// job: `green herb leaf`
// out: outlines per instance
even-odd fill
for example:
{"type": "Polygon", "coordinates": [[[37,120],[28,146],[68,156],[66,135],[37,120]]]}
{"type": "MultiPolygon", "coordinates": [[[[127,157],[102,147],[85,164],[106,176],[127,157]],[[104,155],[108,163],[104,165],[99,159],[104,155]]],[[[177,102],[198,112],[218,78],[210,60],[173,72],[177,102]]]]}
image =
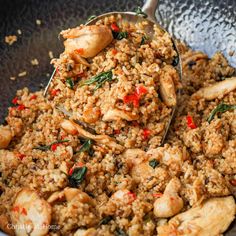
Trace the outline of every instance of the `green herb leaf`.
{"type": "Polygon", "coordinates": [[[143,18],[147,18],[147,14],[143,12],[141,7],[139,6],[135,9],[136,15],[142,16],[143,18]]]}
{"type": "Polygon", "coordinates": [[[222,103],[220,104],[213,110],[212,111],[209,116],[207,120],[209,124],[212,121],[217,113],[223,113],[227,111],[236,109],[236,105],[230,105],[222,103]]]}
{"type": "Polygon", "coordinates": [[[141,42],[140,45],[141,45],[145,44],[148,39],[146,35],[142,36],[141,42]]]}
{"type": "Polygon", "coordinates": [[[155,159],[153,159],[149,161],[149,165],[154,169],[159,165],[159,162],[155,159]]]}
{"type": "Polygon", "coordinates": [[[79,150],[79,153],[84,152],[86,152],[90,153],[90,152],[92,148],[93,141],[90,139],[89,139],[85,140],[85,141],[79,150]]]}
{"type": "Polygon", "coordinates": [[[83,181],[87,171],[87,167],[85,166],[81,167],[76,167],[73,171],[72,176],[71,174],[68,178],[69,182],[72,187],[78,187],[82,182],[83,181]]]}
{"type": "Polygon", "coordinates": [[[109,82],[113,80],[113,75],[111,70],[107,72],[103,72],[96,76],[83,82],[80,86],[81,87],[85,85],[89,85],[95,83],[96,83],[96,85],[94,89],[95,92],[98,88],[102,87],[102,86],[106,81],[110,81],[109,82]]]}
{"type": "Polygon", "coordinates": [[[115,231],[115,235],[118,236],[127,236],[126,232],[123,230],[119,228],[118,227],[115,231]]]}
{"type": "Polygon", "coordinates": [[[72,78],[67,78],[66,81],[66,85],[71,89],[75,88],[74,87],[74,82],[72,78]]]}
{"type": "Polygon", "coordinates": [[[126,32],[120,32],[112,31],[113,37],[115,39],[120,40],[124,38],[128,38],[128,32],[124,31],[126,32]]]}
{"type": "Polygon", "coordinates": [[[105,225],[109,223],[113,218],[112,216],[106,216],[108,217],[104,217],[99,223],[99,227],[101,225],[105,225]]]}
{"type": "Polygon", "coordinates": [[[87,19],[87,23],[88,22],[96,18],[97,16],[96,15],[92,15],[87,19]]]}
{"type": "Polygon", "coordinates": [[[69,140],[59,140],[57,141],[56,141],[52,143],[49,145],[42,145],[32,148],[35,149],[43,151],[47,151],[50,150],[52,145],[55,144],[64,143],[65,142],[69,142],[69,140]]]}
{"type": "Polygon", "coordinates": [[[41,145],[33,148],[33,149],[42,150],[40,151],[45,151],[50,150],[50,147],[52,146],[48,145],[41,145]]]}

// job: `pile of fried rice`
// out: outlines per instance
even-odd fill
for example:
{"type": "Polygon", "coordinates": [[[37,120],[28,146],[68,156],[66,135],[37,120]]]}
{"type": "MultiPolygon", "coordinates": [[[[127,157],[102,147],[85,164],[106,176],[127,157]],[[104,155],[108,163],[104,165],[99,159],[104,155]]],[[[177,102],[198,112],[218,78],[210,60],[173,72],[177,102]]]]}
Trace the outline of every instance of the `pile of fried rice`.
{"type": "Polygon", "coordinates": [[[153,36],[146,33],[147,22],[143,20],[134,24],[123,21],[122,16],[110,16],[91,25],[84,25],[60,32],[64,39],[65,51],[56,59],[51,60],[57,70],[45,97],[42,91],[32,93],[26,88],[18,91],[9,110],[5,125],[0,126],[0,229],[10,235],[51,235],[102,236],[148,235],[173,236],[185,235],[198,236],[217,236],[225,232],[235,217],[236,165],[236,84],[235,69],[230,66],[222,54],[217,53],[210,59],[205,53],[193,51],[179,42],[178,48],[181,53],[183,76],[182,81],[175,67],[178,56],[169,35],[153,25],[153,36]],[[175,107],[176,113],[163,145],[163,137],[175,107]]]}

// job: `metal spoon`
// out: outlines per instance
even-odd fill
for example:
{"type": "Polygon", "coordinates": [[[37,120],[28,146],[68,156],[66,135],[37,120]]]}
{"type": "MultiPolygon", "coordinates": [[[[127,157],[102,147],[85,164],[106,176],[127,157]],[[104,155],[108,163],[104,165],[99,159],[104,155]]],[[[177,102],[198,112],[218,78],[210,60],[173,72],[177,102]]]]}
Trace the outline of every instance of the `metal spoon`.
{"type": "MultiPolygon", "coordinates": [[[[146,28],[146,32],[149,36],[153,34],[153,29],[154,23],[161,30],[165,32],[167,32],[164,28],[163,29],[157,21],[155,15],[156,9],[157,11],[158,0],[146,0],[145,4],[144,5],[141,10],[146,16],[145,18],[134,12],[111,12],[100,15],[87,22],[85,25],[94,25],[97,21],[109,16],[113,15],[116,16],[121,15],[123,21],[126,21],[136,23],[140,21],[146,20],[148,22],[148,26],[146,28]]],[[[182,73],[181,62],[179,54],[177,47],[173,38],[171,38],[173,43],[174,48],[177,52],[176,65],[174,65],[179,75],[180,80],[182,80],[182,73]]],[[[161,143],[163,144],[168,131],[172,120],[174,116],[177,105],[174,107],[172,107],[172,112],[168,123],[166,126],[165,132],[162,138],[162,142],[161,143]]],[[[56,72],[56,70],[54,70],[45,89],[44,94],[44,96],[46,96],[51,83],[53,79],[56,72]]],[[[68,112],[64,113],[63,109],[59,109],[66,115],[68,115],[68,112]]]]}

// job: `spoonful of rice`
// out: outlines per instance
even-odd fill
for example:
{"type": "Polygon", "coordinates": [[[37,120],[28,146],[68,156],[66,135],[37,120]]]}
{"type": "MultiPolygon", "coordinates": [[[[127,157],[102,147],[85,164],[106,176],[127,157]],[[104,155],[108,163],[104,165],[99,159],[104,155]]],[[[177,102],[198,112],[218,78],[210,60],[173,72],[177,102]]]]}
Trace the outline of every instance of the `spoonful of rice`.
{"type": "Polygon", "coordinates": [[[180,87],[181,75],[181,70],[180,57],[174,40],[165,29],[164,30],[156,20],[155,14],[158,2],[157,0],[147,0],[142,8],[137,8],[136,12],[111,12],[96,16],[91,17],[86,24],[75,28],[62,31],[60,34],[65,40],[64,42],[65,50],[59,59],[51,60],[56,69],[55,69],[44,92],[44,96],[56,96],[60,90],[61,82],[54,82],[56,76],[60,77],[61,81],[73,90],[75,86],[79,88],[86,86],[91,87],[92,93],[107,93],[99,109],[91,106],[88,110],[84,109],[83,115],[78,115],[67,109],[63,104],[57,103],[57,109],[74,120],[78,120],[78,124],[84,128],[88,127],[93,128],[99,118],[105,122],[124,120],[128,122],[137,122],[144,119],[138,110],[144,101],[144,97],[149,92],[150,99],[146,98],[145,107],[151,100],[156,99],[160,100],[159,108],[162,112],[157,122],[165,120],[164,127],[160,132],[162,136],[160,144],[163,144],[165,138],[174,115],[177,105],[177,95],[180,87]],[[103,63],[105,60],[106,65],[101,67],[96,57],[105,51],[107,56],[103,58],[103,63]],[[109,94],[105,89],[108,85],[111,88],[109,94]],[[115,47],[116,46],[121,47],[120,55],[115,47]],[[116,82],[116,88],[112,88],[113,82],[116,82]],[[152,91],[151,86],[154,86],[156,94],[152,91]],[[135,87],[134,91],[130,92],[131,86],[135,87]],[[95,75],[90,71],[98,71],[95,75]],[[114,49],[110,50],[112,45],[114,49]]]}

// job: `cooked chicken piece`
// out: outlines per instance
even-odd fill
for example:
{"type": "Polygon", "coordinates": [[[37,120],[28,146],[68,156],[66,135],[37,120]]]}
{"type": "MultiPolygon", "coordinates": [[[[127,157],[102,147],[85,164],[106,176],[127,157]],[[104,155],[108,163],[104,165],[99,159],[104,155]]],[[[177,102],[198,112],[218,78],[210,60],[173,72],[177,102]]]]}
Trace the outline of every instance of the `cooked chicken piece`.
{"type": "Polygon", "coordinates": [[[71,52],[70,57],[77,63],[79,64],[75,64],[75,66],[76,68],[76,65],[81,64],[86,66],[89,67],[90,65],[87,61],[87,60],[80,56],[80,55],[76,53],[72,53],[71,52]]]}
{"type": "Polygon", "coordinates": [[[151,156],[157,159],[163,163],[168,166],[175,163],[182,164],[183,162],[183,155],[180,149],[176,147],[159,147],[155,149],[151,149],[146,153],[151,156]]]}
{"type": "Polygon", "coordinates": [[[112,121],[123,120],[121,119],[129,121],[137,120],[140,117],[136,114],[134,114],[131,112],[125,111],[117,109],[110,109],[112,110],[108,110],[103,116],[102,120],[105,121],[112,121]]]}
{"type": "Polygon", "coordinates": [[[185,58],[183,55],[182,58],[183,64],[183,68],[187,67],[187,65],[188,67],[190,62],[195,62],[199,60],[207,60],[208,58],[209,57],[205,54],[201,52],[197,52],[193,53],[191,51],[191,56],[188,56],[190,55],[186,53],[186,54],[185,58]],[[186,57],[187,55],[187,59],[186,57]]]}
{"type": "Polygon", "coordinates": [[[172,216],[180,212],[183,207],[184,204],[183,201],[181,197],[179,197],[178,192],[180,191],[181,185],[179,179],[175,178],[173,178],[168,184],[162,196],[155,201],[154,206],[154,213],[156,217],[165,218],[171,217],[172,216]]]}
{"type": "Polygon", "coordinates": [[[0,149],[2,149],[7,148],[11,141],[13,137],[11,130],[9,126],[0,126],[0,149]]]}
{"type": "Polygon", "coordinates": [[[97,232],[95,228],[91,228],[87,229],[79,229],[75,232],[74,236],[96,236],[97,234],[97,232]]]}
{"type": "Polygon", "coordinates": [[[94,57],[96,55],[102,50],[106,47],[112,42],[113,38],[111,29],[107,26],[101,25],[92,25],[90,26],[84,26],[71,29],[64,31],[61,32],[61,33],[65,39],[66,39],[64,43],[65,47],[65,52],[70,54],[75,53],[79,54],[81,57],[86,58],[94,57]]]}
{"type": "Polygon", "coordinates": [[[160,93],[163,100],[166,105],[170,107],[175,106],[177,101],[175,89],[174,78],[172,78],[177,76],[177,72],[176,71],[172,66],[166,65],[163,69],[160,75],[160,93]]]}
{"type": "Polygon", "coordinates": [[[154,169],[150,166],[148,161],[145,161],[141,163],[134,166],[133,167],[131,171],[131,175],[134,181],[138,183],[143,182],[141,181],[149,178],[153,175],[154,169]]]}
{"type": "Polygon", "coordinates": [[[222,234],[229,226],[235,217],[235,202],[233,196],[221,198],[213,198],[206,201],[201,205],[190,209],[182,213],[177,215],[170,220],[167,225],[160,226],[157,228],[159,236],[165,236],[174,235],[179,236],[183,235],[194,236],[218,236],[222,234]]]}
{"type": "Polygon", "coordinates": [[[100,144],[122,151],[123,149],[123,147],[115,142],[112,138],[106,135],[94,135],[85,130],[79,125],[72,121],[68,120],[64,120],[61,124],[61,127],[67,132],[73,135],[77,133],[81,137],[91,139],[100,144]]]}
{"type": "Polygon", "coordinates": [[[5,215],[1,214],[3,215],[0,215],[0,229],[6,233],[11,236],[15,235],[13,228],[9,227],[10,223],[10,219],[5,215]]]}
{"type": "Polygon", "coordinates": [[[10,151],[4,150],[0,150],[0,158],[1,168],[3,171],[6,170],[10,170],[16,168],[19,164],[20,160],[16,155],[16,154],[10,151]]]}
{"type": "Polygon", "coordinates": [[[221,97],[227,94],[236,89],[236,77],[234,77],[218,82],[210,86],[203,88],[202,88],[192,95],[192,98],[196,99],[203,98],[207,100],[213,100],[219,97],[221,97]]]}
{"type": "Polygon", "coordinates": [[[51,220],[51,216],[52,210],[50,205],[44,199],[40,198],[36,191],[34,191],[27,189],[22,189],[18,194],[13,205],[11,213],[11,217],[13,225],[15,225],[15,234],[18,236],[25,236],[29,235],[34,236],[42,236],[47,234],[49,229],[47,228],[50,224],[51,220]],[[19,227],[23,225],[25,227],[19,227]]]}
{"type": "Polygon", "coordinates": [[[92,124],[90,123],[94,123],[99,120],[101,113],[100,109],[96,107],[93,107],[89,106],[91,107],[86,107],[83,113],[83,117],[82,115],[84,121],[87,123],[92,124]]]}
{"type": "Polygon", "coordinates": [[[122,154],[122,155],[124,158],[129,167],[131,168],[136,165],[139,164],[145,160],[147,156],[145,151],[144,151],[140,149],[136,148],[137,149],[126,149],[122,154]]]}
{"type": "Polygon", "coordinates": [[[72,201],[75,197],[81,202],[83,203],[87,203],[91,202],[91,198],[85,193],[80,190],[79,189],[66,187],[64,190],[55,192],[47,199],[47,202],[52,203],[59,200],[66,200],[68,202],[72,201]]]}

